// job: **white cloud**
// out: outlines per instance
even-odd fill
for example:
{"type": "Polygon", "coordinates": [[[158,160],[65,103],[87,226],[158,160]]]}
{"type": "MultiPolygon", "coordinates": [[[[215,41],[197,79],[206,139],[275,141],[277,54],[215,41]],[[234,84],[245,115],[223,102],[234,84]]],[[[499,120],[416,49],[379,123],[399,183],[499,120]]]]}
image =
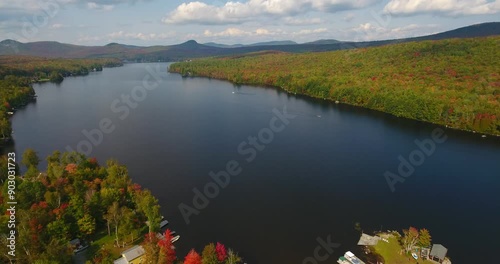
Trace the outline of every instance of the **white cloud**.
{"type": "Polygon", "coordinates": [[[292,35],[309,35],[313,34],[324,33],[328,31],[326,28],[319,28],[317,29],[307,29],[301,30],[297,32],[292,32],[292,35]]]}
{"type": "Polygon", "coordinates": [[[68,27],[68,25],[58,24],[60,23],[54,23],[56,24],[52,24],[50,27],[53,29],[59,29],[68,27]]]}
{"type": "Polygon", "coordinates": [[[258,35],[273,35],[274,33],[266,29],[260,28],[256,30],[255,29],[255,34],[258,35]]]}
{"type": "Polygon", "coordinates": [[[323,21],[319,18],[304,18],[304,19],[289,17],[285,17],[284,20],[286,25],[301,25],[299,26],[308,25],[319,24],[323,21]]]}
{"type": "Polygon", "coordinates": [[[131,40],[131,39],[147,41],[152,40],[161,40],[166,39],[172,37],[177,33],[173,32],[163,33],[156,34],[158,33],[133,33],[122,31],[116,31],[118,32],[113,32],[107,35],[108,39],[111,40],[131,40]]]}
{"type": "Polygon", "coordinates": [[[112,11],[110,10],[114,9],[114,5],[103,4],[99,4],[95,2],[88,2],[87,4],[87,8],[90,9],[97,10],[108,11],[112,11]]]}
{"type": "Polygon", "coordinates": [[[414,37],[436,33],[438,30],[438,26],[433,24],[422,25],[412,24],[404,26],[391,28],[385,27],[379,25],[375,25],[371,23],[365,23],[359,25],[344,32],[344,38],[350,41],[368,41],[388,39],[394,39],[403,38],[414,37]]]}
{"type": "Polygon", "coordinates": [[[355,17],[356,16],[352,13],[348,13],[350,14],[345,15],[343,18],[344,21],[348,22],[352,21],[355,17]]]}
{"type": "Polygon", "coordinates": [[[426,13],[441,13],[449,16],[472,15],[478,15],[495,14],[500,12],[500,0],[489,1],[487,0],[390,0],[388,4],[385,6],[384,11],[395,15],[401,15],[405,16],[426,13]]]}
{"type": "Polygon", "coordinates": [[[242,23],[260,16],[277,16],[286,17],[311,11],[334,12],[345,10],[362,8],[372,4],[380,0],[359,0],[355,1],[349,0],[249,0],[245,2],[228,2],[221,6],[212,5],[197,1],[180,4],[177,8],[161,20],[165,23],[176,24],[185,24],[189,23],[204,24],[215,24],[242,23]]]}
{"type": "Polygon", "coordinates": [[[246,31],[236,28],[229,28],[223,31],[215,33],[209,30],[205,30],[204,32],[204,36],[209,37],[213,37],[230,36],[235,37],[233,36],[238,36],[251,35],[251,32],[246,31]]]}
{"type": "MultiPolygon", "coordinates": [[[[281,39],[291,38],[299,36],[324,33],[329,31],[325,28],[309,29],[304,29],[297,31],[290,32],[284,31],[280,29],[273,30],[269,29],[260,28],[253,30],[244,30],[239,28],[231,27],[219,32],[213,32],[209,30],[205,30],[203,34],[204,37],[233,37],[263,37],[270,36],[277,37],[281,39]]],[[[198,35],[194,37],[199,37],[198,35]]]]}

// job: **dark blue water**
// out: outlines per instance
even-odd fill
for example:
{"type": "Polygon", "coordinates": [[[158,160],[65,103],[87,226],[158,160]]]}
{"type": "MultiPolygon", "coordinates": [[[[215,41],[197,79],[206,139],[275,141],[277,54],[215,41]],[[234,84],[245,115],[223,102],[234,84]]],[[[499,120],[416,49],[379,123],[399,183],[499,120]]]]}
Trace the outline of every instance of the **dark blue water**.
{"type": "MultiPolygon", "coordinates": [[[[446,142],[436,145],[435,150],[404,182],[396,184],[392,193],[383,175],[387,170],[397,174],[400,155],[406,159],[417,148],[414,141],[429,139],[436,126],[408,120],[399,119],[377,112],[290,95],[273,88],[234,86],[227,82],[202,78],[186,78],[166,72],[168,64],[131,64],[82,77],[67,78],[59,85],[48,83],[35,85],[38,101],[17,112],[13,118],[15,149],[19,156],[26,148],[34,148],[43,158],[54,150],[77,149],[78,143],[88,141],[81,131],[97,129],[101,120],[106,119],[114,128],[113,132],[103,135],[102,142],[92,147],[91,156],[97,157],[101,163],[111,157],[128,166],[132,179],[152,191],[159,200],[164,214],[181,237],[177,245],[180,258],[192,247],[200,251],[205,243],[220,241],[237,250],[248,263],[301,263],[305,258],[313,256],[319,238],[341,244],[325,263],[332,263],[347,250],[360,251],[356,245],[360,234],[353,228],[357,221],[365,231],[384,230],[399,230],[411,226],[430,229],[434,242],[446,246],[454,263],[476,263],[497,258],[500,215],[500,143],[497,139],[445,129],[446,142]],[[212,182],[209,173],[224,170],[230,160],[238,161],[240,173],[230,178],[229,184],[196,215],[191,215],[187,225],[178,207],[182,203],[193,207],[193,188],[203,189],[206,184],[212,182]],[[250,152],[249,137],[256,136],[264,129],[262,136],[270,136],[267,129],[277,110],[282,112],[285,105],[288,113],[297,116],[280,132],[273,132],[273,137],[263,150],[259,151],[251,162],[246,161],[252,154],[240,155],[237,147],[247,140],[243,150],[250,152]],[[111,109],[114,101],[133,92],[134,87],[142,85],[145,76],[151,76],[146,67],[154,68],[160,66],[162,81],[158,87],[136,96],[145,96],[144,100],[128,106],[120,101],[111,109]],[[129,109],[129,115],[124,117],[124,107],[129,109]]],[[[87,150],[88,143],[81,143],[81,150],[87,150]]]]}

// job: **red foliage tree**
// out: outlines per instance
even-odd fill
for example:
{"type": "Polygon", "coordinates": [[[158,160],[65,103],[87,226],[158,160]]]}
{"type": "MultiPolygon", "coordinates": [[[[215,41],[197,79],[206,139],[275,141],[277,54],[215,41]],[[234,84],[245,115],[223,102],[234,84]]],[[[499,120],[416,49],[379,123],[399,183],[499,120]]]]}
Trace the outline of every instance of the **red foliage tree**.
{"type": "Polygon", "coordinates": [[[193,249],[186,255],[184,262],[184,264],[202,264],[201,256],[193,249]]]}
{"type": "Polygon", "coordinates": [[[217,241],[216,247],[216,251],[218,260],[221,262],[223,262],[227,257],[227,253],[226,249],[224,245],[218,242],[217,241]]]}
{"type": "Polygon", "coordinates": [[[160,248],[160,258],[159,263],[164,264],[172,264],[176,258],[175,254],[175,250],[173,245],[172,242],[172,235],[170,229],[167,229],[164,233],[164,238],[158,241],[158,245],[160,248]]]}

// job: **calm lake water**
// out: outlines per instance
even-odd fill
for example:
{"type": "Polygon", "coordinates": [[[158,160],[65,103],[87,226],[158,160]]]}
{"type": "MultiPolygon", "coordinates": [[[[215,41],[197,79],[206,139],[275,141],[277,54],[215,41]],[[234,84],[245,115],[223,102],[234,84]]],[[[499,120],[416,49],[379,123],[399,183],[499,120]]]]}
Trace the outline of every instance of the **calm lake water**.
{"type": "MultiPolygon", "coordinates": [[[[59,85],[48,83],[34,85],[39,100],[16,112],[12,120],[15,139],[15,151],[20,155],[27,148],[34,148],[43,158],[56,149],[65,150],[67,145],[76,150],[78,142],[86,139],[81,130],[95,130],[104,117],[116,127],[112,133],[104,135],[102,143],[92,148],[91,156],[96,156],[103,165],[107,158],[115,158],[127,166],[134,181],[151,190],[160,201],[162,212],[170,222],[170,227],[182,236],[177,243],[179,256],[183,256],[192,246],[201,252],[203,244],[220,241],[237,250],[247,263],[302,263],[305,258],[313,256],[319,238],[325,240],[330,236],[331,241],[340,245],[325,263],[333,263],[348,250],[360,252],[356,244],[360,234],[353,228],[357,221],[366,232],[377,230],[399,230],[411,226],[430,229],[434,242],[446,246],[454,263],[476,263],[497,259],[500,233],[500,143],[498,139],[445,129],[447,141],[436,146],[435,152],[424,161],[405,182],[396,184],[394,194],[383,177],[386,171],[397,173],[400,155],[406,159],[417,147],[413,141],[429,139],[436,126],[392,117],[381,113],[288,94],[273,88],[243,86],[238,87],[227,82],[202,78],[183,78],[179,75],[167,73],[168,63],[156,64],[131,64],[82,77],[67,78],[59,85]],[[230,183],[186,224],[178,207],[182,203],[193,206],[194,188],[202,190],[207,183],[213,182],[208,173],[224,170],[231,159],[237,161],[242,169],[239,175],[231,177],[230,183]],[[162,83],[155,89],[146,91],[146,98],[133,109],[120,102],[112,107],[114,101],[133,92],[134,87],[142,85],[144,76],[149,76],[147,68],[160,68],[162,83]],[[252,154],[241,155],[238,150],[239,144],[260,133],[269,142],[250,163],[245,160],[252,154]],[[277,110],[282,111],[286,105],[288,114],[296,115],[284,129],[269,139],[269,125],[277,110]],[[131,111],[122,121],[125,107],[131,111]]],[[[249,151],[250,145],[245,145],[244,150],[249,151]]]]}

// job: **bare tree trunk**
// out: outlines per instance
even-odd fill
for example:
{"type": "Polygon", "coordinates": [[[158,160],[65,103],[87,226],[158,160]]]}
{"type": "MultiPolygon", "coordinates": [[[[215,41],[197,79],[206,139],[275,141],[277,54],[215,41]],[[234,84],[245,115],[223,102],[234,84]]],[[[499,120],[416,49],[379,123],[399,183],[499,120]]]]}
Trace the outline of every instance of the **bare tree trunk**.
{"type": "Polygon", "coordinates": [[[118,232],[118,225],[116,222],[115,227],[115,231],[116,241],[119,248],[119,240],[117,232],[118,232]]]}

